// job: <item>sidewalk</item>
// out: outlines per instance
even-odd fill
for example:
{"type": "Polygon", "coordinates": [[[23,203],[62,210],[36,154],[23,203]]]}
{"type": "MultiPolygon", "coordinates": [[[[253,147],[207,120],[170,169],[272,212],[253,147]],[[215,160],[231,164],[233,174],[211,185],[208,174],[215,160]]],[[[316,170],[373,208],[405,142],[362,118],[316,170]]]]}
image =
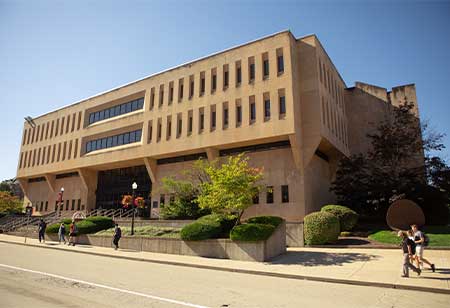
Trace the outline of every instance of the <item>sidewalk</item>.
{"type": "Polygon", "coordinates": [[[25,245],[23,237],[0,234],[0,242],[24,245],[111,257],[157,263],[201,268],[244,273],[256,275],[263,275],[286,278],[381,287],[403,289],[450,294],[450,250],[429,250],[425,252],[425,257],[436,264],[436,272],[426,269],[419,278],[415,273],[410,272],[410,278],[401,278],[402,260],[402,254],[400,249],[360,249],[348,248],[344,249],[332,248],[288,248],[287,253],[269,262],[264,263],[205,258],[199,257],[120,250],[116,251],[110,248],[82,245],[73,247],[51,242],[40,244],[37,239],[28,238],[25,245]]]}

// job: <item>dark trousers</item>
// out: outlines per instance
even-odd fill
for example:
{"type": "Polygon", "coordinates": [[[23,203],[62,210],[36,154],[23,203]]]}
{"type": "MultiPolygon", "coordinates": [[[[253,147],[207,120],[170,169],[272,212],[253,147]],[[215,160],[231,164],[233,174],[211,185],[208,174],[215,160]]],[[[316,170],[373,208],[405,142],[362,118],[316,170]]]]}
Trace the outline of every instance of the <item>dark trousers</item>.
{"type": "Polygon", "coordinates": [[[45,241],[45,231],[39,231],[39,242],[41,242],[41,240],[45,241]]]}
{"type": "Polygon", "coordinates": [[[115,248],[119,248],[118,244],[120,239],[120,238],[115,237],[113,240],[113,244],[117,247],[115,248]]]}

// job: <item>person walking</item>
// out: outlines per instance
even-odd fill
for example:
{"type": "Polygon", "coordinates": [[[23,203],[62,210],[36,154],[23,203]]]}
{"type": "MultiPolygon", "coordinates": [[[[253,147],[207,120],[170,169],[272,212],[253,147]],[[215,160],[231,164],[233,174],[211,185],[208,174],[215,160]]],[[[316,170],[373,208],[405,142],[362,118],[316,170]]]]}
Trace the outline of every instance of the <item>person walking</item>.
{"type": "Polygon", "coordinates": [[[113,238],[113,244],[115,245],[115,249],[116,251],[119,247],[119,241],[122,235],[121,228],[119,226],[117,222],[115,225],[115,226],[113,238]]]}
{"type": "Polygon", "coordinates": [[[415,224],[411,225],[412,230],[414,235],[414,241],[416,245],[416,261],[417,267],[421,266],[421,264],[423,269],[423,262],[429,265],[432,271],[435,272],[435,265],[423,257],[423,253],[425,244],[425,237],[423,233],[419,230],[417,225],[415,224]]]}
{"type": "Polygon", "coordinates": [[[46,225],[45,221],[41,218],[39,223],[38,226],[38,230],[39,242],[43,241],[45,244],[45,235],[46,225]]]}
{"type": "Polygon", "coordinates": [[[72,244],[74,247],[76,243],[77,227],[75,221],[76,220],[72,220],[72,223],[70,224],[69,231],[69,241],[68,245],[72,244]]]}
{"type": "Polygon", "coordinates": [[[406,236],[406,234],[402,231],[398,231],[398,235],[402,240],[401,247],[402,245],[403,257],[403,273],[401,277],[405,278],[409,277],[409,269],[413,270],[415,272],[419,275],[421,274],[421,270],[410,263],[410,258],[413,254],[413,244],[414,242],[406,236]]]}
{"type": "Polygon", "coordinates": [[[66,229],[64,223],[61,223],[58,231],[59,243],[61,244],[62,240],[63,241],[65,245],[66,243],[65,235],[66,229]]]}

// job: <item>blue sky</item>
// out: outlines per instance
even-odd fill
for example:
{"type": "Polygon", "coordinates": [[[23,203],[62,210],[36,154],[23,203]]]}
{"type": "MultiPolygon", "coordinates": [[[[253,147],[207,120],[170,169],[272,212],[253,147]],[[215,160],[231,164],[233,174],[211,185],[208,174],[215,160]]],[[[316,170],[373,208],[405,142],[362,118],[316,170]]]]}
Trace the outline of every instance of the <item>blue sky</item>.
{"type": "MultiPolygon", "coordinates": [[[[435,130],[450,134],[450,1],[338,1],[202,1],[37,1],[0,0],[0,101],[2,113],[0,124],[1,156],[0,179],[15,177],[24,116],[36,116],[79,100],[159,71],[284,29],[290,29],[297,38],[314,32],[319,38],[346,82],[351,87],[357,80],[389,88],[398,85],[416,83],[421,119],[428,119],[435,130]]],[[[450,152],[448,148],[443,154],[448,160],[450,152]]],[[[450,147],[450,137],[446,136],[445,144],[450,147]]]]}

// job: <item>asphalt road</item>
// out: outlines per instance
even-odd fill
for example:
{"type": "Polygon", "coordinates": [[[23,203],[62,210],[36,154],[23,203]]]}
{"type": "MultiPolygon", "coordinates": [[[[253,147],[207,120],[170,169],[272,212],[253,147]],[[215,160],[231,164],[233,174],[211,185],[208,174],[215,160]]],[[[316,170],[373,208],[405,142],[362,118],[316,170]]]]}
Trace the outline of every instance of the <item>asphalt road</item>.
{"type": "Polygon", "coordinates": [[[450,307],[450,295],[388,289],[277,278],[158,264],[97,256],[54,250],[0,243],[0,308],[19,307],[121,307],[243,307],[346,307],[415,307],[450,307]]]}

